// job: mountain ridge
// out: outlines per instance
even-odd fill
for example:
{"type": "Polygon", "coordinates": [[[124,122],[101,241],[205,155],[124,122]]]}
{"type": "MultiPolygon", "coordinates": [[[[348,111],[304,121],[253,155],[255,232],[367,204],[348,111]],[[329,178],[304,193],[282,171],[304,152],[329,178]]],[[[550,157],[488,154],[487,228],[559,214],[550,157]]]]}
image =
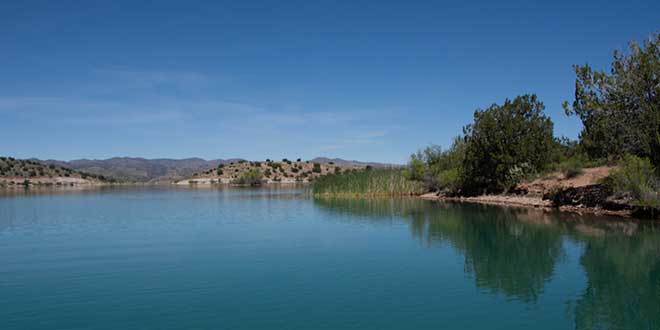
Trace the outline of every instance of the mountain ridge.
{"type": "MultiPolygon", "coordinates": [[[[179,159],[173,158],[157,158],[151,159],[139,157],[126,157],[118,156],[105,159],[88,159],[84,158],[66,161],[51,159],[42,160],[34,158],[31,159],[48,165],[52,164],[111,178],[121,181],[138,182],[170,182],[185,179],[191,177],[196,173],[202,172],[219,166],[248,160],[240,158],[216,159],[207,160],[197,157],[192,157],[179,159]]],[[[335,164],[345,166],[353,165],[358,166],[387,167],[395,167],[401,165],[372,162],[363,162],[338,158],[316,157],[308,161],[323,164],[335,164]]]]}

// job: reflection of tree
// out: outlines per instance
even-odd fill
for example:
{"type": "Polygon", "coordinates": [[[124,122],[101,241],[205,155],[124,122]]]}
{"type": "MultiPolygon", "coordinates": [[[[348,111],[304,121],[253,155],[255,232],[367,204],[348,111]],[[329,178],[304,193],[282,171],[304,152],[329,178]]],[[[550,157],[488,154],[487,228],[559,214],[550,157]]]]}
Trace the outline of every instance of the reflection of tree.
{"type": "Polygon", "coordinates": [[[436,242],[448,242],[465,255],[465,269],[474,276],[478,286],[499,293],[516,297],[525,301],[535,301],[543,289],[544,284],[551,276],[556,262],[562,254],[561,233],[555,228],[533,221],[534,217],[528,217],[523,221],[519,212],[505,209],[465,204],[441,204],[409,199],[394,200],[390,199],[341,199],[325,200],[321,199],[316,202],[323,207],[338,212],[350,212],[372,221],[395,216],[406,219],[409,223],[413,235],[432,244],[436,242]]]}
{"type": "Polygon", "coordinates": [[[609,235],[589,238],[584,253],[581,259],[581,263],[585,270],[587,278],[587,287],[582,296],[576,303],[575,315],[576,329],[660,329],[660,238],[655,232],[643,231],[634,236],[616,235],[609,235]]]}
{"type": "Polygon", "coordinates": [[[543,289],[545,282],[551,277],[556,263],[563,254],[560,231],[556,228],[528,221],[521,221],[520,217],[521,213],[516,210],[472,205],[450,205],[433,216],[425,219],[429,237],[448,241],[465,255],[465,269],[474,276],[477,286],[488,289],[495,293],[502,293],[528,302],[535,301],[543,289]]]}
{"type": "Polygon", "coordinates": [[[478,287],[519,299],[526,302],[535,302],[552,276],[556,262],[563,256],[562,242],[565,237],[584,244],[585,250],[580,260],[587,277],[586,290],[573,305],[576,329],[660,329],[660,235],[652,226],[630,220],[609,221],[603,218],[527,209],[514,209],[468,204],[431,203],[412,199],[393,200],[389,199],[375,200],[316,200],[323,209],[355,215],[351,221],[408,221],[412,235],[430,244],[448,243],[465,256],[465,270],[474,277],[478,287]]]}

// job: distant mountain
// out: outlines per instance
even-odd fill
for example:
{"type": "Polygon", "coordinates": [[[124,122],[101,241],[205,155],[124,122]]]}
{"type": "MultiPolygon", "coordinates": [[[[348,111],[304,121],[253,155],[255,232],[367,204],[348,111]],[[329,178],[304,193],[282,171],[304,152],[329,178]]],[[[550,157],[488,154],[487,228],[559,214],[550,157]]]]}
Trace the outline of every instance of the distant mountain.
{"type": "MultiPolygon", "coordinates": [[[[80,171],[100,175],[122,181],[153,182],[176,181],[192,177],[195,173],[199,173],[215,168],[221,164],[235,163],[243,159],[224,159],[206,160],[199,158],[175,159],[153,159],[122,157],[117,157],[108,159],[98,160],[82,159],[69,161],[49,160],[41,160],[42,163],[58,165],[80,171]]],[[[375,167],[390,167],[399,165],[368,162],[363,162],[333,158],[318,157],[309,161],[324,164],[335,164],[341,166],[350,166],[363,167],[369,165],[375,167]]]]}
{"type": "Polygon", "coordinates": [[[364,162],[353,160],[346,160],[339,158],[335,158],[317,157],[309,161],[324,164],[334,164],[344,166],[360,166],[358,167],[367,166],[371,166],[376,168],[393,167],[399,167],[402,165],[396,164],[383,163],[373,162],[364,162]]]}
{"type": "Polygon", "coordinates": [[[206,160],[199,158],[175,159],[152,159],[121,157],[109,158],[111,159],[97,160],[82,159],[69,161],[47,160],[41,162],[48,164],[53,164],[70,168],[81,171],[102,175],[124,181],[148,182],[167,181],[177,180],[189,177],[195,173],[217,167],[220,164],[225,164],[236,160],[229,159],[229,160],[218,159],[214,160],[206,160]]]}

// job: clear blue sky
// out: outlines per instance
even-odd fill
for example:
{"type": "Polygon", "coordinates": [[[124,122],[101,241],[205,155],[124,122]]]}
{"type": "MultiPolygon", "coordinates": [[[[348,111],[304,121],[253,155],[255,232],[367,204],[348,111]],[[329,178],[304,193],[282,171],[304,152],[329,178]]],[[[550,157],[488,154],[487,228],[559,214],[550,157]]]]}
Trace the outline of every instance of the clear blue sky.
{"type": "Polygon", "coordinates": [[[555,123],[555,134],[577,137],[581,123],[564,115],[560,102],[573,99],[574,76],[570,65],[588,63],[598,68],[608,68],[614,48],[625,48],[629,40],[641,40],[660,29],[660,1],[546,1],[541,5],[530,1],[262,1],[258,2],[240,1],[58,1],[1,1],[0,11],[0,154],[24,158],[30,157],[64,159],[128,156],[183,158],[195,156],[209,159],[236,157],[252,159],[329,157],[401,163],[416,149],[432,143],[446,146],[472,118],[473,110],[524,93],[537,93],[555,123]]]}

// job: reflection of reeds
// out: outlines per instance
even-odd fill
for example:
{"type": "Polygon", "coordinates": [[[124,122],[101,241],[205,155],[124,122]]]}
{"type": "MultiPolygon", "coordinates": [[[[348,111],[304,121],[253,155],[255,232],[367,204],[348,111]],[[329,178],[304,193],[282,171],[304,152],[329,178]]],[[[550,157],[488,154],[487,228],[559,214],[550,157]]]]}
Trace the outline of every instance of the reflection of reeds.
{"type": "Polygon", "coordinates": [[[400,169],[367,169],[369,170],[352,171],[336,174],[327,175],[319,178],[313,183],[313,194],[318,195],[347,196],[395,196],[416,195],[424,192],[423,187],[418,183],[406,179],[400,169]]]}

